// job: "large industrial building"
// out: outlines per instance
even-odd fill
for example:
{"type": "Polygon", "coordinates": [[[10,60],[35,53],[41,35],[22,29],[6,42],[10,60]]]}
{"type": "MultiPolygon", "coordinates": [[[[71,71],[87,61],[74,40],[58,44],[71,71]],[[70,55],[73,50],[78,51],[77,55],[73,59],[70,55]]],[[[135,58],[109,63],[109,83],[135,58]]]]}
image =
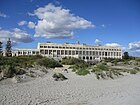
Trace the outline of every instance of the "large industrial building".
{"type": "Polygon", "coordinates": [[[14,56],[31,55],[41,55],[49,58],[53,58],[59,60],[60,60],[65,57],[73,57],[81,59],[85,61],[90,62],[97,60],[101,60],[105,58],[111,58],[122,59],[122,49],[119,47],[103,46],[92,46],[84,44],[77,43],[73,44],[66,43],[62,44],[53,43],[49,42],[45,43],[38,43],[37,49],[18,49],[14,51],[13,51],[12,55],[14,56]]]}

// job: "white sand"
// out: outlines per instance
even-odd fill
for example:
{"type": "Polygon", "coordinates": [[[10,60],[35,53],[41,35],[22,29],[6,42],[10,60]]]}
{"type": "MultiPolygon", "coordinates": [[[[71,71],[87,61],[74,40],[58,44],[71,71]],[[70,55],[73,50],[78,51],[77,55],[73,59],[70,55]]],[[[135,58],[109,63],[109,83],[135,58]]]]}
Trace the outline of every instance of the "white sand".
{"type": "Polygon", "coordinates": [[[42,78],[38,78],[32,81],[27,82],[23,83],[10,84],[4,85],[0,85],[0,105],[140,105],[140,74],[134,75],[130,75],[126,76],[113,80],[96,80],[94,75],[92,74],[85,76],[78,76],[72,72],[67,73],[63,72],[62,72],[67,78],[68,76],[68,80],[64,81],[54,81],[52,77],[52,72],[49,72],[49,74],[47,74],[42,78]]]}

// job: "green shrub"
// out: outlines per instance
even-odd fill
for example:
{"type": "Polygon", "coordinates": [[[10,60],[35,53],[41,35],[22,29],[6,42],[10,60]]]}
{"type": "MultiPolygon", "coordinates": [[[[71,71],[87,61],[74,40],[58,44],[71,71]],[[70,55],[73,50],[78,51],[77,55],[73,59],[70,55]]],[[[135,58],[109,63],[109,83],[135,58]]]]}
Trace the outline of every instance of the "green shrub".
{"type": "Polygon", "coordinates": [[[55,73],[55,75],[54,73],[52,77],[56,80],[54,81],[58,81],[61,80],[62,81],[67,79],[69,78],[66,78],[63,74],[59,73],[55,73]]]}
{"type": "Polygon", "coordinates": [[[99,71],[108,71],[108,69],[109,71],[108,66],[101,64],[96,64],[98,65],[94,65],[96,66],[92,68],[92,72],[99,71]]]}
{"type": "Polygon", "coordinates": [[[100,77],[98,73],[95,73],[97,79],[98,79],[99,81],[100,77]]]}
{"type": "Polygon", "coordinates": [[[82,76],[89,74],[90,72],[88,70],[89,64],[84,62],[85,63],[82,63],[76,64],[70,67],[74,73],[75,71],[76,73],[76,74],[80,75],[84,75],[82,76]]]}
{"type": "Polygon", "coordinates": [[[17,67],[15,67],[15,69],[14,73],[17,75],[21,75],[26,73],[26,72],[23,68],[17,67]]]}
{"type": "Polygon", "coordinates": [[[53,68],[58,67],[62,67],[62,66],[59,62],[54,60],[55,59],[43,58],[36,61],[36,62],[38,65],[43,66],[47,68],[53,68]]]}
{"type": "Polygon", "coordinates": [[[42,69],[41,71],[47,74],[48,72],[48,70],[46,69],[42,69]]]}
{"type": "Polygon", "coordinates": [[[15,70],[15,68],[13,66],[9,65],[4,65],[2,68],[3,76],[8,78],[13,77],[15,70]]]}
{"type": "Polygon", "coordinates": [[[83,68],[76,70],[76,74],[84,76],[90,73],[87,69],[81,69],[83,68]]]}
{"type": "Polygon", "coordinates": [[[84,61],[80,59],[74,58],[63,58],[61,62],[63,64],[68,65],[72,65],[82,63],[84,63],[84,61]]]}
{"type": "Polygon", "coordinates": [[[140,70],[138,67],[134,67],[135,70],[140,70]]]}
{"type": "Polygon", "coordinates": [[[130,70],[130,74],[135,74],[139,71],[136,70],[130,70]]]}

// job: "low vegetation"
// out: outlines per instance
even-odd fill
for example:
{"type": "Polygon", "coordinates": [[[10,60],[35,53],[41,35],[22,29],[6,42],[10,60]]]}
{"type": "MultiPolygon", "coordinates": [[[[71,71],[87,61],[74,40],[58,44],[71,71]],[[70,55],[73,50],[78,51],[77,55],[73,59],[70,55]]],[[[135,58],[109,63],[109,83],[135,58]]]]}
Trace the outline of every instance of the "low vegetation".
{"type": "Polygon", "coordinates": [[[36,61],[36,65],[37,64],[41,66],[45,66],[43,67],[49,68],[62,67],[62,65],[58,62],[53,59],[45,58],[41,58],[43,59],[39,59],[36,61]]]}
{"type": "Polygon", "coordinates": [[[119,77],[117,76],[122,76],[124,75],[120,72],[114,69],[110,69],[107,65],[101,64],[97,64],[94,66],[93,67],[91,72],[95,73],[97,79],[104,79],[111,78],[112,80],[115,76],[119,77]]]}
{"type": "MultiPolygon", "coordinates": [[[[39,55],[35,55],[37,56],[26,56],[10,57],[5,57],[1,56],[0,59],[0,72],[3,73],[3,77],[5,78],[9,78],[14,76],[16,75],[20,75],[26,73],[25,69],[28,70],[28,68],[34,67],[36,65],[43,66],[47,68],[62,67],[62,65],[58,62],[52,59],[46,58],[39,55]]],[[[43,71],[43,72],[47,73],[47,71],[45,69],[41,71],[43,71]]]]}
{"type": "Polygon", "coordinates": [[[84,63],[84,61],[76,58],[63,58],[61,62],[62,64],[67,65],[73,65],[81,63],[84,63]]]}
{"type": "Polygon", "coordinates": [[[57,73],[53,74],[52,78],[53,77],[55,81],[62,81],[67,79],[69,78],[66,78],[63,74],[59,73],[57,73]]]}
{"type": "Polygon", "coordinates": [[[139,72],[136,70],[130,70],[130,74],[137,74],[139,72]]]}
{"type": "Polygon", "coordinates": [[[74,72],[79,75],[84,75],[82,76],[89,74],[90,73],[88,68],[91,66],[87,63],[85,62],[81,62],[83,63],[76,64],[70,67],[72,70],[74,72]]]}
{"type": "MultiPolygon", "coordinates": [[[[33,56],[26,56],[10,57],[6,57],[0,56],[0,74],[2,74],[3,78],[10,78],[17,75],[21,75],[27,73],[28,75],[27,71],[30,68],[36,68],[37,71],[38,69],[45,73],[49,73],[48,72],[46,68],[49,68],[62,67],[62,64],[68,65],[72,65],[70,67],[74,73],[75,72],[78,75],[84,76],[88,74],[93,73],[95,74],[97,79],[105,79],[109,78],[113,79],[114,77],[123,76],[123,72],[126,72],[131,74],[135,74],[139,72],[140,72],[140,67],[139,69],[140,63],[140,58],[131,57],[127,55],[127,52],[123,58],[124,59],[117,59],[107,58],[103,60],[103,61],[96,64],[90,64],[80,59],[74,58],[63,58],[61,62],[61,63],[53,59],[46,58],[39,55],[33,56]],[[133,67],[133,69],[131,70],[121,69],[115,68],[111,68],[116,65],[121,65],[128,66],[128,65],[133,67]],[[112,64],[109,64],[110,63],[112,64]]],[[[63,74],[54,74],[53,77],[57,80],[66,79],[64,75],[63,77],[63,74]]],[[[32,78],[33,77],[35,76],[31,75],[34,73],[30,73],[32,78]]]]}

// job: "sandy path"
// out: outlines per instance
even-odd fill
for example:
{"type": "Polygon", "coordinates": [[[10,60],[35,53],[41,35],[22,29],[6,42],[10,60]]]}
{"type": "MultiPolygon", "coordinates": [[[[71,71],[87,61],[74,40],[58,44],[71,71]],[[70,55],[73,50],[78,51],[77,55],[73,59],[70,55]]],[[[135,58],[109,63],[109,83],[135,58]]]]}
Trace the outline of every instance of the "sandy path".
{"type": "Polygon", "coordinates": [[[140,105],[140,74],[134,75],[125,76],[121,78],[113,80],[98,80],[94,79],[94,75],[93,74],[89,75],[83,77],[75,75],[75,74],[71,72],[69,73],[62,73],[68,77],[69,79],[65,81],[54,81],[51,77],[51,73],[46,75],[44,78],[38,78],[32,81],[31,81],[24,83],[20,83],[9,85],[0,85],[0,105],[140,105]]]}

